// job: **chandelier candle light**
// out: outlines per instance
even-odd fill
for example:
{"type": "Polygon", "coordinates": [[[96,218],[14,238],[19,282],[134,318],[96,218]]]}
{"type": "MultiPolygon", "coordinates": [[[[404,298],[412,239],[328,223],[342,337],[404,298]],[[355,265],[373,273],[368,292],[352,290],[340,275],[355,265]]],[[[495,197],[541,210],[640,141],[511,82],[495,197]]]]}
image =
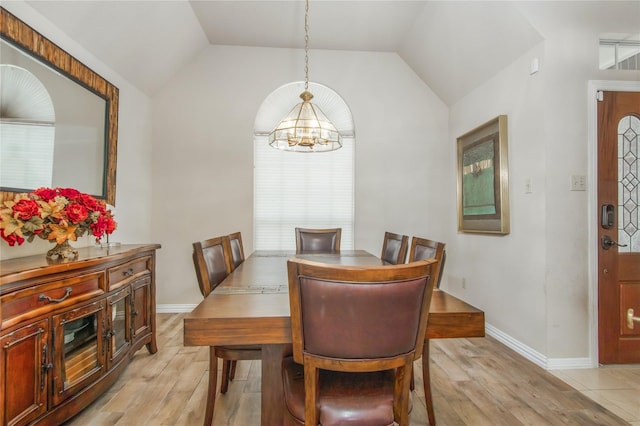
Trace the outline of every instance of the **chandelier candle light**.
{"type": "Polygon", "coordinates": [[[342,140],[339,132],[318,107],[311,102],[313,95],[308,91],[309,73],[308,59],[309,33],[308,17],[309,7],[309,0],[306,0],[305,11],[305,82],[304,91],[299,95],[303,102],[296,105],[269,135],[270,146],[286,151],[301,152],[323,152],[336,150],[342,147],[342,140]]]}

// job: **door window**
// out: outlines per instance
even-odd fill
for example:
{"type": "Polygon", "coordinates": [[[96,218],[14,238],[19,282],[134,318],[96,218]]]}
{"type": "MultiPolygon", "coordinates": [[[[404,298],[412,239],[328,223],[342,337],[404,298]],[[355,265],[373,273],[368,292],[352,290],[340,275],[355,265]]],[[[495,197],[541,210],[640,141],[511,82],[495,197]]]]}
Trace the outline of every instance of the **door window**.
{"type": "Polygon", "coordinates": [[[639,206],[640,194],[640,162],[639,158],[640,152],[640,118],[633,115],[627,115],[621,119],[618,125],[618,182],[619,188],[618,195],[619,201],[618,242],[627,246],[618,248],[620,252],[640,252],[640,210],[639,206]]]}

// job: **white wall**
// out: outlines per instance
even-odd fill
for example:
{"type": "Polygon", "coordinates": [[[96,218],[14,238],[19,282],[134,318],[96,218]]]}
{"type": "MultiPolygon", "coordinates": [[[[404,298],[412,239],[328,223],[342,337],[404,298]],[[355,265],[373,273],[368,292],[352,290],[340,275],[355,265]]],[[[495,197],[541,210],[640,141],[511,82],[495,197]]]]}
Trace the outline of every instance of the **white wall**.
{"type": "MultiPolygon", "coordinates": [[[[151,107],[149,98],[96,58],[25,3],[15,1],[3,2],[2,6],[119,88],[119,113],[118,146],[115,219],[119,226],[109,239],[126,243],[145,243],[157,241],[151,233],[150,218],[152,214],[151,183],[151,107]]],[[[36,238],[33,243],[25,243],[21,246],[10,247],[4,241],[0,242],[0,259],[7,259],[45,252],[53,247],[50,242],[36,238]]],[[[94,244],[94,238],[89,236],[71,244],[76,247],[81,247],[94,244]]]]}
{"type": "MultiPolygon", "coordinates": [[[[539,45],[528,54],[520,58],[493,78],[452,107],[450,118],[450,148],[448,152],[448,163],[456,164],[456,137],[501,114],[508,116],[508,136],[511,233],[505,236],[452,233],[447,242],[447,271],[449,278],[443,287],[485,311],[486,321],[505,333],[542,353],[546,353],[545,250],[545,231],[546,227],[545,206],[545,164],[544,103],[543,92],[545,76],[543,72],[529,75],[529,61],[535,57],[542,58],[541,65],[544,69],[544,47],[539,45]],[[532,182],[533,193],[525,193],[524,189],[527,178],[532,182]]],[[[449,210],[456,211],[456,200],[454,193],[449,196],[449,210]]]]}
{"type": "MultiPolygon", "coordinates": [[[[253,125],[258,108],[269,93],[286,83],[304,78],[304,54],[298,50],[219,46],[211,46],[181,72],[154,98],[153,125],[154,150],[153,155],[154,200],[153,233],[164,247],[158,254],[158,304],[193,304],[201,300],[191,258],[192,242],[241,230],[247,256],[253,249],[253,125]]],[[[440,218],[449,214],[432,214],[427,206],[439,200],[439,174],[444,170],[439,156],[445,151],[447,130],[447,109],[396,54],[334,51],[310,51],[310,79],[336,90],[351,108],[356,128],[356,247],[378,253],[381,248],[384,231],[434,234],[439,232],[440,218]]]]}
{"type": "Polygon", "coordinates": [[[575,364],[590,363],[590,319],[589,290],[589,244],[597,244],[588,240],[588,192],[569,191],[570,175],[588,175],[588,144],[587,85],[589,80],[638,80],[639,72],[598,71],[598,35],[593,26],[566,26],[545,34],[547,39],[453,106],[450,117],[450,141],[453,146],[456,137],[499,114],[508,114],[511,215],[511,234],[503,237],[480,236],[460,234],[452,236],[447,248],[456,254],[447,259],[448,281],[445,288],[484,310],[489,324],[524,346],[549,367],[560,359],[573,359],[575,364]],[[540,72],[528,75],[532,58],[540,58],[540,72]],[[533,193],[525,194],[525,179],[532,180],[533,193]]]}

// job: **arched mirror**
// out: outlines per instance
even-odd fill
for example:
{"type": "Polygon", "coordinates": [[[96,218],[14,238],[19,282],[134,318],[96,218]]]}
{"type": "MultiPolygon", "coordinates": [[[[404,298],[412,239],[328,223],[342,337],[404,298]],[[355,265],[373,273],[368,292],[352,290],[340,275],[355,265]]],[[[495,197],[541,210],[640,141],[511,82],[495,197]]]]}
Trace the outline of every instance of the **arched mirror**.
{"type": "Polygon", "coordinates": [[[41,187],[70,187],[105,200],[108,204],[115,205],[118,108],[118,89],[110,83],[63,50],[3,8],[0,8],[0,67],[2,74],[0,87],[0,201],[12,198],[17,192],[28,192],[41,187]],[[46,101],[51,109],[45,113],[35,112],[46,101]],[[45,135],[48,140],[53,136],[53,141],[43,142],[45,135]]]}

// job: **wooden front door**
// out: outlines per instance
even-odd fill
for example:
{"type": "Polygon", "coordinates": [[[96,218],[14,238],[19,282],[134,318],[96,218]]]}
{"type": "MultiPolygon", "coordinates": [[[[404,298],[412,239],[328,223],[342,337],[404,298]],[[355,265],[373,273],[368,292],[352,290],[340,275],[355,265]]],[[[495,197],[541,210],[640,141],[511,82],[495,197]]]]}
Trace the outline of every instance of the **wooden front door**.
{"type": "Polygon", "coordinates": [[[619,92],[603,91],[598,102],[598,240],[598,337],[599,363],[640,363],[640,293],[640,92],[619,92]]]}

